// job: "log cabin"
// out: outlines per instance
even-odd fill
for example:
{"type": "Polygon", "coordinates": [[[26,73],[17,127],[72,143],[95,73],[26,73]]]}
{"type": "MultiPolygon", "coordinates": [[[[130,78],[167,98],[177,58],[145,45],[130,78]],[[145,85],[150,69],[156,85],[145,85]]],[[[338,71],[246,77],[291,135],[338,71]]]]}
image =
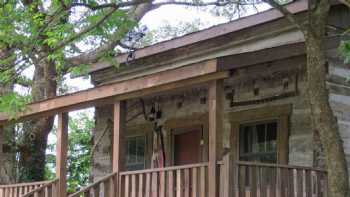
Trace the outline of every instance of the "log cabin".
{"type": "MultiPolygon", "coordinates": [[[[94,88],[29,104],[28,109],[20,115],[18,121],[58,114],[56,179],[52,181],[6,185],[0,185],[0,197],[36,196],[69,197],[87,196],[130,197],[269,197],[282,196],[305,197],[327,197],[327,176],[317,138],[312,130],[306,91],[306,58],[303,34],[276,10],[270,10],[166,41],[134,51],[130,60],[130,54],[122,54],[115,57],[121,66],[117,69],[109,62],[99,62],[92,65],[89,72],[94,88]],[[67,147],[69,112],[95,106],[95,125],[94,138],[96,146],[91,173],[94,182],[73,194],[66,193],[67,147]]],[[[350,166],[350,84],[347,79],[350,75],[350,68],[338,57],[337,48],[344,37],[336,30],[350,28],[350,14],[345,6],[334,4],[331,9],[327,40],[329,102],[337,119],[344,144],[345,153],[350,166]]],[[[307,1],[297,1],[286,6],[293,13],[301,18],[306,17],[307,1]]],[[[0,124],[7,124],[10,118],[5,114],[0,114],[0,124]]],[[[0,156],[5,154],[0,148],[0,156]]]]}

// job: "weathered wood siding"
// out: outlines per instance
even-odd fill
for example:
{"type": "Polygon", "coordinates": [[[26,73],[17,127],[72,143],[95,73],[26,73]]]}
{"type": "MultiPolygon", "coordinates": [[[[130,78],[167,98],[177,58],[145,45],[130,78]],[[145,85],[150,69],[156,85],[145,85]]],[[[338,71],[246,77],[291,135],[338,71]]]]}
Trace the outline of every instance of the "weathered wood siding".
{"type": "MultiPolygon", "coordinates": [[[[257,65],[240,69],[234,72],[233,76],[224,81],[225,95],[221,95],[225,102],[224,147],[229,148],[230,144],[229,139],[231,127],[228,114],[236,111],[259,108],[268,106],[292,104],[292,113],[290,117],[289,158],[289,163],[295,165],[300,165],[311,166],[313,150],[312,147],[312,135],[309,118],[309,112],[305,98],[305,81],[303,73],[305,72],[305,58],[301,56],[284,60],[261,65],[257,65]],[[228,96],[234,91],[233,102],[235,103],[232,107],[232,99],[228,96]],[[259,88],[259,94],[255,95],[253,90],[259,88]],[[244,104],[239,101],[252,101],[248,104],[244,104]],[[288,83],[288,87],[283,87],[284,83],[288,83]],[[282,96],[275,98],[276,95],[282,96]]],[[[205,140],[207,137],[207,105],[206,101],[207,97],[207,89],[203,86],[153,97],[145,98],[147,112],[149,111],[151,103],[154,99],[159,103],[163,115],[162,120],[164,127],[163,131],[165,135],[167,153],[167,157],[171,157],[171,146],[169,137],[171,128],[202,124],[205,140]]],[[[96,150],[94,160],[93,177],[100,177],[111,171],[111,134],[109,130],[96,150]]],[[[101,135],[106,127],[108,121],[112,116],[111,107],[105,107],[96,109],[96,127],[95,138],[101,135]]],[[[138,99],[128,101],[128,119],[143,111],[138,99]]],[[[127,122],[128,128],[134,128],[138,125],[143,125],[147,124],[142,115],[127,122]]],[[[202,159],[207,161],[207,147],[204,146],[202,159]]],[[[132,135],[136,131],[133,129],[128,135],[132,135]]],[[[149,127],[145,132],[152,132],[149,127]]]]}

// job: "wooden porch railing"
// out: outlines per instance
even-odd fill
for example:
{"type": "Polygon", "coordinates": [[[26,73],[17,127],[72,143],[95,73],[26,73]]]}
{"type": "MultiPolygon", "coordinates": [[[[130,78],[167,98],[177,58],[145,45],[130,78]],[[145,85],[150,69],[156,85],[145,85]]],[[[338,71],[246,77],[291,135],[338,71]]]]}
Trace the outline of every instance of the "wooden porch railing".
{"type": "MultiPolygon", "coordinates": [[[[327,174],[325,170],[306,167],[260,163],[239,161],[235,162],[229,159],[229,157],[224,157],[223,161],[218,162],[218,166],[220,174],[219,189],[219,197],[327,197],[327,174]]],[[[81,190],[68,197],[208,197],[208,179],[218,177],[208,177],[208,163],[197,164],[136,171],[122,172],[118,174],[114,173],[81,190]]]]}
{"type": "Polygon", "coordinates": [[[236,163],[236,166],[234,174],[236,174],[234,182],[235,188],[235,196],[244,197],[285,197],[326,197],[328,192],[327,187],[327,174],[325,170],[315,168],[295,166],[249,162],[241,161],[236,163]]]}
{"type": "Polygon", "coordinates": [[[57,189],[58,179],[53,180],[27,193],[21,196],[24,197],[60,197],[58,196],[57,195],[57,189]]]}
{"type": "Polygon", "coordinates": [[[208,174],[208,163],[200,163],[202,164],[197,164],[181,166],[168,167],[164,168],[144,170],[131,172],[122,172],[120,175],[120,192],[122,197],[176,197],[181,197],[198,196],[205,197],[207,194],[208,182],[207,178],[208,174]]]}
{"type": "Polygon", "coordinates": [[[122,172],[120,174],[114,173],[105,177],[89,186],[73,194],[69,195],[69,197],[125,197],[187,197],[194,196],[207,197],[208,179],[208,163],[202,163],[200,164],[196,164],[190,165],[169,167],[163,168],[134,171],[122,172]]]}
{"type": "Polygon", "coordinates": [[[115,197],[117,192],[118,186],[117,188],[118,182],[118,173],[113,173],[109,175],[108,175],[94,183],[86,187],[81,190],[69,195],[69,197],[91,197],[89,196],[98,197],[115,197]]]}
{"type": "Polygon", "coordinates": [[[24,183],[18,184],[4,185],[0,185],[0,197],[25,197],[23,196],[30,197],[25,194],[31,193],[34,191],[41,191],[41,188],[52,188],[56,186],[57,180],[53,180],[55,181],[46,181],[40,182],[24,183]]]}

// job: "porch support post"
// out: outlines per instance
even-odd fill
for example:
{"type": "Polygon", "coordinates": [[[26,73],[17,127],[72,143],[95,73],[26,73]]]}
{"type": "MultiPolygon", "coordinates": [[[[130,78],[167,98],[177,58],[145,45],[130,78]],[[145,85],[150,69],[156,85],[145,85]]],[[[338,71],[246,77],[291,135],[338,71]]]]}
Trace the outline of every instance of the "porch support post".
{"type": "Polygon", "coordinates": [[[113,166],[112,168],[113,172],[119,172],[123,170],[124,170],[124,166],[125,160],[124,162],[125,156],[125,134],[126,114],[126,102],[124,101],[117,101],[114,105],[114,119],[113,140],[113,156],[112,158],[113,162],[113,166]]]}
{"type": "Polygon", "coordinates": [[[68,113],[61,113],[59,114],[58,115],[58,122],[57,137],[56,158],[56,177],[59,179],[57,191],[59,197],[65,197],[67,196],[67,192],[66,190],[67,186],[66,182],[67,168],[67,159],[68,137],[68,113]]]}
{"type": "Polygon", "coordinates": [[[217,80],[209,82],[208,95],[208,101],[209,107],[208,105],[209,121],[209,162],[208,169],[209,185],[208,192],[210,197],[219,197],[219,175],[218,166],[217,162],[221,160],[223,155],[222,135],[223,127],[223,80],[217,80]]]}

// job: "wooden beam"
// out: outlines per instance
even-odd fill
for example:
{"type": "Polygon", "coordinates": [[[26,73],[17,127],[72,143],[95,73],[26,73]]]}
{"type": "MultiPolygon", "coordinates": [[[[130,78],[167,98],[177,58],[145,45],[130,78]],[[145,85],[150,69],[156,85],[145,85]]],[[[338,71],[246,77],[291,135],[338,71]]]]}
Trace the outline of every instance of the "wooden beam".
{"type": "Polygon", "coordinates": [[[56,177],[59,179],[57,192],[59,197],[66,197],[67,195],[67,186],[66,182],[67,168],[67,159],[68,137],[68,113],[61,113],[59,114],[58,115],[58,122],[57,137],[56,158],[56,177]]]}
{"type": "MultiPolygon", "coordinates": [[[[114,103],[115,100],[123,100],[142,96],[178,88],[182,88],[191,85],[202,83],[220,78],[224,78],[228,77],[228,72],[223,72],[217,73],[216,60],[214,59],[171,70],[165,71],[142,77],[114,83],[108,84],[87,90],[63,96],[57,97],[28,105],[28,109],[16,118],[21,119],[46,116],[94,106],[114,103]]],[[[7,122],[9,118],[6,114],[0,113],[0,124],[7,122]]]]}
{"type": "Polygon", "coordinates": [[[208,169],[209,183],[208,196],[219,196],[219,188],[218,184],[220,175],[219,174],[217,162],[222,160],[223,152],[222,134],[223,130],[223,100],[224,96],[223,89],[223,80],[216,80],[209,83],[208,97],[208,101],[209,109],[208,107],[209,119],[209,160],[208,169]]]}
{"type": "MultiPolygon", "coordinates": [[[[297,56],[306,55],[305,46],[305,42],[300,42],[296,43],[291,43],[291,44],[268,48],[256,51],[230,55],[218,58],[218,71],[235,69],[247,66],[250,66],[262,63],[270,62],[284,59],[297,56]]],[[[329,36],[326,41],[326,49],[333,49],[338,47],[342,37],[336,36],[329,36]]]]}
{"type": "Polygon", "coordinates": [[[126,115],[126,102],[124,101],[117,101],[114,105],[114,119],[113,140],[113,149],[112,164],[113,162],[112,168],[113,172],[120,172],[124,169],[125,155],[125,135],[126,115]]]}

